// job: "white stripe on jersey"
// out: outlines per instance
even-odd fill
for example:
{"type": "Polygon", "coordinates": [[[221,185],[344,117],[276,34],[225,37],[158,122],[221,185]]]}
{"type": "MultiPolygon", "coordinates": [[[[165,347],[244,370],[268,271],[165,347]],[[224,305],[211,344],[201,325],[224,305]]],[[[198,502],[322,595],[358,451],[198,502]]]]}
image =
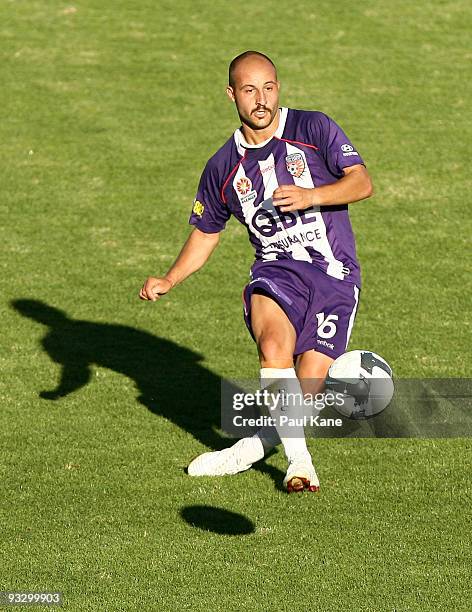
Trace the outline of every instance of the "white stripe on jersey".
{"type": "MultiPolygon", "coordinates": [[[[274,157],[272,153],[267,160],[258,161],[264,184],[264,200],[261,204],[261,207],[271,212],[274,218],[278,221],[279,213],[273,204],[272,195],[279,185],[276,174],[274,157]]],[[[312,260],[308,252],[302,244],[294,243],[287,250],[292,254],[295,259],[304,261],[311,262],[312,260]]],[[[283,236],[289,240],[289,236],[295,234],[297,231],[291,231],[283,226],[282,222],[276,221],[279,228],[277,232],[267,243],[272,243],[271,250],[274,250],[274,240],[277,236],[279,239],[283,236]]],[[[263,248],[263,258],[266,259],[267,249],[263,248]]],[[[294,213],[297,217],[299,213],[294,213]]],[[[279,251],[282,249],[275,247],[279,251]]],[[[272,260],[274,257],[270,257],[272,260]]]]}
{"type": "Polygon", "coordinates": [[[346,341],[346,345],[345,350],[347,350],[355,318],[357,311],[358,305],[359,291],[358,287],[355,285],[353,286],[354,292],[354,297],[355,303],[352,312],[350,316],[348,327],[346,341]]]}
{"type": "Polygon", "coordinates": [[[275,166],[275,162],[274,155],[270,153],[270,156],[265,160],[258,162],[261,174],[263,178],[264,188],[264,201],[272,198],[272,195],[276,188],[279,186],[276,174],[275,166]]]}
{"type": "MultiPolygon", "coordinates": [[[[327,270],[327,274],[331,276],[342,280],[345,276],[344,267],[343,263],[335,258],[327,237],[326,227],[319,207],[313,207],[313,210],[316,214],[316,218],[315,225],[321,237],[314,242],[314,248],[323,255],[328,264],[327,270]]],[[[287,156],[296,153],[301,155],[304,163],[305,169],[299,177],[293,176],[294,184],[300,187],[313,189],[315,186],[308,165],[306,157],[303,150],[286,142],[287,156]]]]}
{"type": "MultiPolygon", "coordinates": [[[[252,222],[253,216],[257,209],[264,205],[264,202],[256,208],[254,205],[255,198],[251,198],[249,193],[244,195],[239,192],[237,188],[237,184],[242,177],[246,178],[244,169],[242,164],[240,164],[233,179],[233,188],[238,196],[246,224],[250,231],[255,234],[261,243],[262,247],[262,258],[265,260],[277,260],[277,252],[274,251],[274,247],[269,248],[269,244],[273,241],[273,237],[269,238],[262,235],[258,232],[255,232],[252,222]],[[273,252],[268,253],[269,250],[273,252]]],[[[268,159],[264,162],[268,167],[270,163],[274,164],[274,156],[271,154],[268,159]]],[[[280,254],[281,249],[277,250],[280,254]]]]}

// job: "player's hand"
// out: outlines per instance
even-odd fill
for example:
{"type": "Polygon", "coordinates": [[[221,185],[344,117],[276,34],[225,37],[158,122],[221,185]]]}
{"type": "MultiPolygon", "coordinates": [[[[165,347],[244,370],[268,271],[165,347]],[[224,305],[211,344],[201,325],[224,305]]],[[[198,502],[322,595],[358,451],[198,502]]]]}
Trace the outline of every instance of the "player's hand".
{"type": "Polygon", "coordinates": [[[140,299],[147,301],[156,301],[160,296],[165,294],[169,292],[173,285],[169,279],[163,277],[159,278],[153,277],[148,277],[140,291],[139,294],[140,299]]]}
{"type": "Polygon", "coordinates": [[[306,209],[314,205],[314,189],[301,187],[294,185],[283,185],[278,187],[273,193],[272,197],[274,205],[280,208],[280,212],[285,212],[306,209]]]}

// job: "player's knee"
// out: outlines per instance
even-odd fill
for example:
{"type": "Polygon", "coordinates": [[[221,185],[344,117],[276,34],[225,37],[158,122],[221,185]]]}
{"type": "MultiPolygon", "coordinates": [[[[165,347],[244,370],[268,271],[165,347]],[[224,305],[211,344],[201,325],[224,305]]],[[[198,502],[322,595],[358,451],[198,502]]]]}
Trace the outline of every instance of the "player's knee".
{"type": "Polygon", "coordinates": [[[272,362],[289,359],[292,359],[293,353],[293,347],[289,346],[289,342],[278,334],[272,332],[262,333],[258,341],[258,348],[261,361],[268,362],[272,362]]]}

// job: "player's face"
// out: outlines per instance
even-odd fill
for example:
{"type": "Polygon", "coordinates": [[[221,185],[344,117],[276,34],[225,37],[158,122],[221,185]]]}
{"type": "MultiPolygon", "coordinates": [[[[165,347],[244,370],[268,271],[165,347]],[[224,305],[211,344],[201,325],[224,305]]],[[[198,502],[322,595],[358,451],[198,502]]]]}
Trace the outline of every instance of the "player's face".
{"type": "Polygon", "coordinates": [[[277,116],[279,105],[279,85],[274,67],[268,62],[262,58],[250,57],[240,63],[234,74],[234,87],[227,86],[227,95],[235,102],[239,116],[243,124],[254,130],[263,130],[269,127],[277,116]]]}

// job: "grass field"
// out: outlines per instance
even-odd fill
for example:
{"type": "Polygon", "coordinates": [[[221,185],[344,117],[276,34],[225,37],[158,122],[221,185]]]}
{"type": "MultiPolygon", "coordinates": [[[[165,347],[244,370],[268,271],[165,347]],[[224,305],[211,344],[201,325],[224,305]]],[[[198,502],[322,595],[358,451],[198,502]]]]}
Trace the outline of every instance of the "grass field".
{"type": "Polygon", "coordinates": [[[139,302],[136,295],[146,275],[166,272],[188,232],[187,220],[203,164],[236,127],[236,114],[223,95],[228,61],[244,49],[257,48],[273,57],[279,68],[285,106],[324,110],[342,125],[365,157],[376,188],[375,198],[351,208],[365,288],[350,347],[374,349],[390,361],[398,377],[471,377],[470,282],[470,109],[471,15],[466,1],[370,2],[335,5],[331,2],[255,3],[85,0],[75,3],[3,0],[0,7],[2,271],[1,426],[0,476],[2,481],[0,590],[60,590],[67,610],[323,611],[470,611],[470,439],[417,440],[346,439],[310,441],[323,488],[319,495],[287,496],[280,488],[285,463],[279,451],[256,470],[225,479],[190,479],[183,470],[190,458],[207,449],[226,445],[218,430],[220,378],[257,376],[256,351],[242,321],[240,295],[252,260],[244,229],[232,221],[208,266],[155,306],[139,302]],[[62,374],[64,397],[53,399],[62,374]]]}

